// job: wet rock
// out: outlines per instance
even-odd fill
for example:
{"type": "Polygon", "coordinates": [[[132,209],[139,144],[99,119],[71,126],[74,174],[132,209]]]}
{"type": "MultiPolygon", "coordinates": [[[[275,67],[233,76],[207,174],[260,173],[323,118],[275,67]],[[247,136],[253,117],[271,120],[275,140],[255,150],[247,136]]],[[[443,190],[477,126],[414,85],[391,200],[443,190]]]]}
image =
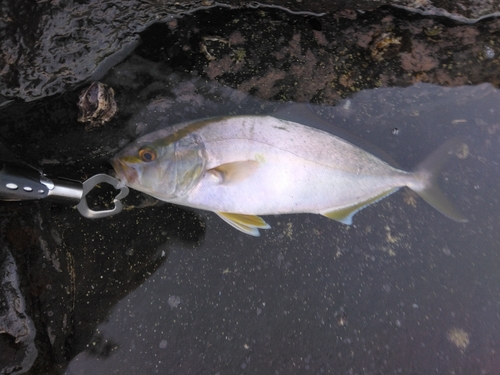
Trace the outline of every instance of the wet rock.
{"type": "MultiPolygon", "coordinates": [[[[0,355],[1,373],[23,373],[29,370],[34,374],[47,373],[60,373],[70,359],[86,348],[95,335],[95,326],[103,320],[115,303],[143,282],[168,256],[168,244],[174,239],[194,244],[202,238],[204,229],[196,215],[164,206],[138,210],[129,205],[128,212],[112,224],[116,237],[108,235],[110,222],[84,219],[71,207],[43,205],[14,203],[0,206],[1,215],[8,217],[3,223],[5,242],[1,242],[0,267],[2,282],[0,289],[0,355]],[[152,210],[166,210],[167,220],[151,222],[146,219],[152,210]],[[139,221],[145,223],[139,231],[129,231],[131,223],[139,221]]],[[[107,350],[107,344],[98,350],[100,356],[107,350]]],[[[135,202],[132,196],[128,202],[131,206],[135,202]]]]}
{"type": "MultiPolygon", "coordinates": [[[[4,15],[0,21],[0,67],[0,106],[16,99],[30,101],[70,90],[90,80],[98,80],[114,65],[121,60],[137,46],[140,40],[139,33],[155,22],[173,22],[175,18],[198,9],[214,6],[214,2],[205,0],[187,1],[142,2],[137,0],[124,0],[117,2],[108,0],[86,3],[69,0],[51,2],[44,0],[35,2],[23,0],[1,2],[0,13],[4,15]]],[[[259,3],[287,8],[296,12],[334,12],[346,7],[359,10],[373,9],[381,5],[390,3],[426,14],[438,14],[473,19],[499,11],[499,7],[496,3],[477,0],[463,1],[459,3],[446,0],[432,2],[425,0],[405,0],[393,2],[365,1],[299,1],[291,3],[287,1],[278,0],[264,1],[259,3]]],[[[226,0],[218,3],[243,7],[247,2],[226,0]]],[[[354,17],[356,12],[348,11],[354,17]]]]}
{"type": "Polygon", "coordinates": [[[181,70],[202,76],[266,100],[312,102],[334,104],[341,98],[363,89],[388,86],[407,86],[417,82],[426,82],[450,86],[491,82],[496,85],[500,80],[500,74],[497,68],[499,50],[496,41],[500,28],[496,20],[484,20],[472,26],[437,18],[429,18],[398,10],[387,8],[365,13],[341,11],[318,17],[290,14],[274,10],[248,11],[234,11],[214,9],[193,14],[191,18],[179,20],[173,31],[162,25],[155,25],[142,34],[145,42],[136,52],[149,60],[168,50],[168,60],[181,66],[181,70]],[[156,35],[169,35],[163,40],[153,37],[156,35]],[[211,19],[223,19],[220,23],[210,22],[211,19]]]}
{"type": "Polygon", "coordinates": [[[25,372],[31,368],[38,354],[35,344],[36,329],[32,319],[27,312],[25,298],[20,288],[20,276],[19,278],[16,262],[7,245],[2,241],[0,244],[0,276],[1,280],[0,287],[0,346],[2,349],[0,352],[0,373],[5,374],[20,374],[25,372]]]}

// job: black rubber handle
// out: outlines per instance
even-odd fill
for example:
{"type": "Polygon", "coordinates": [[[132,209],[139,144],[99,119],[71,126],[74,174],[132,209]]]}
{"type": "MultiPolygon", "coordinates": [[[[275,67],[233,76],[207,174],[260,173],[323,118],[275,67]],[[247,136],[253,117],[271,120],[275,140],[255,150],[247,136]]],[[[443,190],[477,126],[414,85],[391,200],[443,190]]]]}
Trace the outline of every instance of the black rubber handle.
{"type": "Polygon", "coordinates": [[[0,200],[14,201],[27,200],[33,200],[46,198],[49,194],[49,188],[41,182],[43,176],[40,171],[23,163],[0,161],[0,200]]]}

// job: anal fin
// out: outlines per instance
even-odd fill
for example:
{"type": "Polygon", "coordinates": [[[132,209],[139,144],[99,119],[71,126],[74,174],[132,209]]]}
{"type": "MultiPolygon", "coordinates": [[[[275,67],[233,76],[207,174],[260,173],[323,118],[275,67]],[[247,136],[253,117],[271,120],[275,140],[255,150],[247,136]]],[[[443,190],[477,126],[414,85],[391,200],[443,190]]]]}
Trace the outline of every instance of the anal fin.
{"type": "Polygon", "coordinates": [[[347,225],[351,225],[353,216],[359,211],[371,204],[375,203],[393,193],[399,189],[395,188],[388,191],[366,200],[350,206],[344,208],[321,212],[322,215],[347,225]]]}
{"type": "Polygon", "coordinates": [[[260,236],[259,229],[269,229],[270,227],[261,217],[253,215],[238,214],[222,212],[216,212],[219,217],[220,217],[230,225],[235,228],[247,234],[254,236],[260,236]]]}

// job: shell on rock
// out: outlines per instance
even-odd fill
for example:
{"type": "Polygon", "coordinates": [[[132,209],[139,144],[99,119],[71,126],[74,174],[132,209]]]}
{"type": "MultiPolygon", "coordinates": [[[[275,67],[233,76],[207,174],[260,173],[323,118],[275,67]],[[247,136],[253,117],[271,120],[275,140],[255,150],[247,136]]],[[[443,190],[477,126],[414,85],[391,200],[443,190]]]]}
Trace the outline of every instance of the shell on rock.
{"type": "Polygon", "coordinates": [[[77,104],[79,108],[79,114],[78,121],[84,123],[88,123],[85,129],[89,129],[101,126],[106,122],[108,122],[117,112],[117,105],[114,99],[114,90],[110,87],[100,82],[97,81],[92,83],[89,87],[85,89],[80,93],[79,100],[77,104]]]}

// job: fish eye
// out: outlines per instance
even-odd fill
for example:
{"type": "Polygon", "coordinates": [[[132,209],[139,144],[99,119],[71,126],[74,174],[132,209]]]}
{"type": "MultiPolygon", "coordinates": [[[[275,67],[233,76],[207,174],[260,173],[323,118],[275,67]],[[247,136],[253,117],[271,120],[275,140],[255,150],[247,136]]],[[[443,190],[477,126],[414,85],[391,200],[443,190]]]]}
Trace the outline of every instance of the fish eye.
{"type": "Polygon", "coordinates": [[[148,147],[144,148],[142,148],[139,152],[139,156],[143,162],[150,162],[155,160],[157,156],[156,152],[155,150],[148,147]]]}

